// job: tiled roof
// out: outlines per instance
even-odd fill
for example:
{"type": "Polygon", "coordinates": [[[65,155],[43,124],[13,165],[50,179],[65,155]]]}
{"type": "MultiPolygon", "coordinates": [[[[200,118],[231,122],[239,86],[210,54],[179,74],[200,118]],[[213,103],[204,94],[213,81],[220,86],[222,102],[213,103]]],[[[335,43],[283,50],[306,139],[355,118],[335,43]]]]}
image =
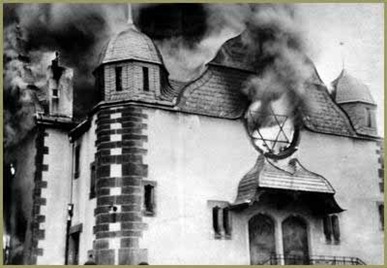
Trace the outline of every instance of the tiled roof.
{"type": "Polygon", "coordinates": [[[208,69],[204,73],[204,74],[195,81],[183,88],[177,104],[178,108],[183,111],[206,115],[227,118],[237,118],[241,117],[247,106],[248,102],[246,98],[241,92],[242,84],[249,75],[243,72],[218,66],[208,65],[208,69]]]}
{"type": "Polygon", "coordinates": [[[112,62],[131,59],[134,60],[138,60],[162,64],[162,60],[159,52],[157,48],[151,39],[147,36],[139,31],[132,25],[127,29],[112,37],[105,46],[100,56],[99,65],[107,63],[112,62]]]}
{"type": "MultiPolygon", "coordinates": [[[[244,204],[252,204],[259,196],[260,191],[265,189],[293,191],[299,192],[320,194],[327,194],[328,198],[333,198],[335,191],[328,181],[323,177],[304,168],[297,159],[292,159],[287,163],[272,163],[267,160],[261,155],[260,155],[253,169],[244,176],[240,182],[238,188],[237,198],[232,206],[238,206],[244,204]]],[[[334,200],[330,200],[333,209],[341,210],[334,200]]]]}
{"type": "Polygon", "coordinates": [[[356,136],[355,132],[350,123],[349,119],[343,111],[333,101],[326,87],[322,84],[308,83],[305,92],[305,100],[306,106],[303,111],[303,118],[302,116],[303,125],[308,129],[316,132],[346,136],[356,136]]]}
{"type": "Polygon", "coordinates": [[[335,97],[335,101],[339,104],[353,102],[362,102],[370,104],[377,105],[376,104],[367,86],[363,84],[360,80],[352,76],[344,69],[340,74],[338,78],[335,79],[332,83],[334,89],[335,97]]]}

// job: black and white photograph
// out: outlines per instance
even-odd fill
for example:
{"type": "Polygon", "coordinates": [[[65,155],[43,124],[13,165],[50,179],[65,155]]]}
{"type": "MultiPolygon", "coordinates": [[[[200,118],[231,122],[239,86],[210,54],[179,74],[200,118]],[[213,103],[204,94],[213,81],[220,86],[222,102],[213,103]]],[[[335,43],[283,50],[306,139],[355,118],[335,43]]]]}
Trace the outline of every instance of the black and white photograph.
{"type": "Polygon", "coordinates": [[[384,3],[216,3],[145,3],[95,4],[58,3],[3,3],[3,264],[8,265],[384,265],[384,3]]]}

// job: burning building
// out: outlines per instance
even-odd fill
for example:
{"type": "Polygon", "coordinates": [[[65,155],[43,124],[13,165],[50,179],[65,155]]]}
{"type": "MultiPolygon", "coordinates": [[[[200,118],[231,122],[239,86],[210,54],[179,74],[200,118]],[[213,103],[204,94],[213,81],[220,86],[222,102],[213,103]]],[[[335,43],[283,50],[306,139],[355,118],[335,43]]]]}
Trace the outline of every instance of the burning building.
{"type": "Polygon", "coordinates": [[[226,42],[197,78],[184,83],[171,80],[160,51],[151,38],[140,31],[132,22],[125,29],[111,38],[103,49],[94,73],[100,101],[89,113],[87,119],[79,123],[72,118],[72,70],[62,66],[57,53],[47,71],[43,109],[37,109],[33,129],[18,147],[12,166],[16,166],[16,173],[7,175],[12,178],[10,199],[16,202],[9,213],[10,221],[17,221],[19,213],[25,215],[15,228],[10,230],[9,263],[44,264],[82,264],[89,259],[98,264],[119,265],[146,263],[161,264],[383,264],[383,155],[375,121],[375,103],[367,87],[344,70],[334,82],[333,93],[328,91],[310,60],[297,52],[297,42],[287,42],[287,52],[275,46],[281,40],[266,27],[258,29],[252,24],[240,35],[226,42]],[[296,62],[297,68],[287,66],[292,61],[296,62]],[[253,42],[255,50],[248,48],[253,42]],[[286,66],[286,72],[279,67],[286,66]]]}

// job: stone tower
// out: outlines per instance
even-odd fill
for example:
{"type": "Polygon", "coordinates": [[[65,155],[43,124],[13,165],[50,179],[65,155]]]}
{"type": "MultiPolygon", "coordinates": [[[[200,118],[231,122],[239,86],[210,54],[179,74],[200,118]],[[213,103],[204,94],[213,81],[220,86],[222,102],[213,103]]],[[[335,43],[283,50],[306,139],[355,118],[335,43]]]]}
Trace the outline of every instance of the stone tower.
{"type": "Polygon", "coordinates": [[[146,152],[147,133],[147,115],[143,112],[143,108],[135,105],[131,105],[129,101],[145,103],[151,105],[160,104],[164,101],[160,98],[162,83],[167,83],[166,74],[159,51],[149,37],[138,31],[133,24],[129,24],[127,29],[112,38],[102,52],[99,64],[94,73],[96,77],[97,85],[103,103],[98,107],[96,123],[96,152],[95,159],[97,203],[95,214],[96,220],[94,250],[96,263],[114,265],[137,264],[147,260],[146,250],[139,248],[139,242],[144,226],[142,221],[143,211],[142,200],[144,185],[144,181],[147,177],[148,168],[144,161],[143,157],[146,152]]]}

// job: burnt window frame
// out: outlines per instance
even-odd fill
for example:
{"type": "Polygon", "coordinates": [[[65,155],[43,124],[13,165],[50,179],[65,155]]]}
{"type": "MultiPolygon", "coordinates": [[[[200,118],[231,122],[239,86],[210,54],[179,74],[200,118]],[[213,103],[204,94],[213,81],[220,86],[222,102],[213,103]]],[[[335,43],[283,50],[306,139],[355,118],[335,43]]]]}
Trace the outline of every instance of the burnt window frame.
{"type": "Polygon", "coordinates": [[[123,70],[122,66],[116,66],[115,69],[115,81],[116,91],[119,92],[123,91],[122,80],[122,68],[123,70]]]}
{"type": "Polygon", "coordinates": [[[144,216],[155,216],[156,214],[156,188],[157,184],[155,181],[151,181],[145,180],[142,184],[142,211],[144,216]],[[150,193],[146,190],[150,189],[150,193]]]}

